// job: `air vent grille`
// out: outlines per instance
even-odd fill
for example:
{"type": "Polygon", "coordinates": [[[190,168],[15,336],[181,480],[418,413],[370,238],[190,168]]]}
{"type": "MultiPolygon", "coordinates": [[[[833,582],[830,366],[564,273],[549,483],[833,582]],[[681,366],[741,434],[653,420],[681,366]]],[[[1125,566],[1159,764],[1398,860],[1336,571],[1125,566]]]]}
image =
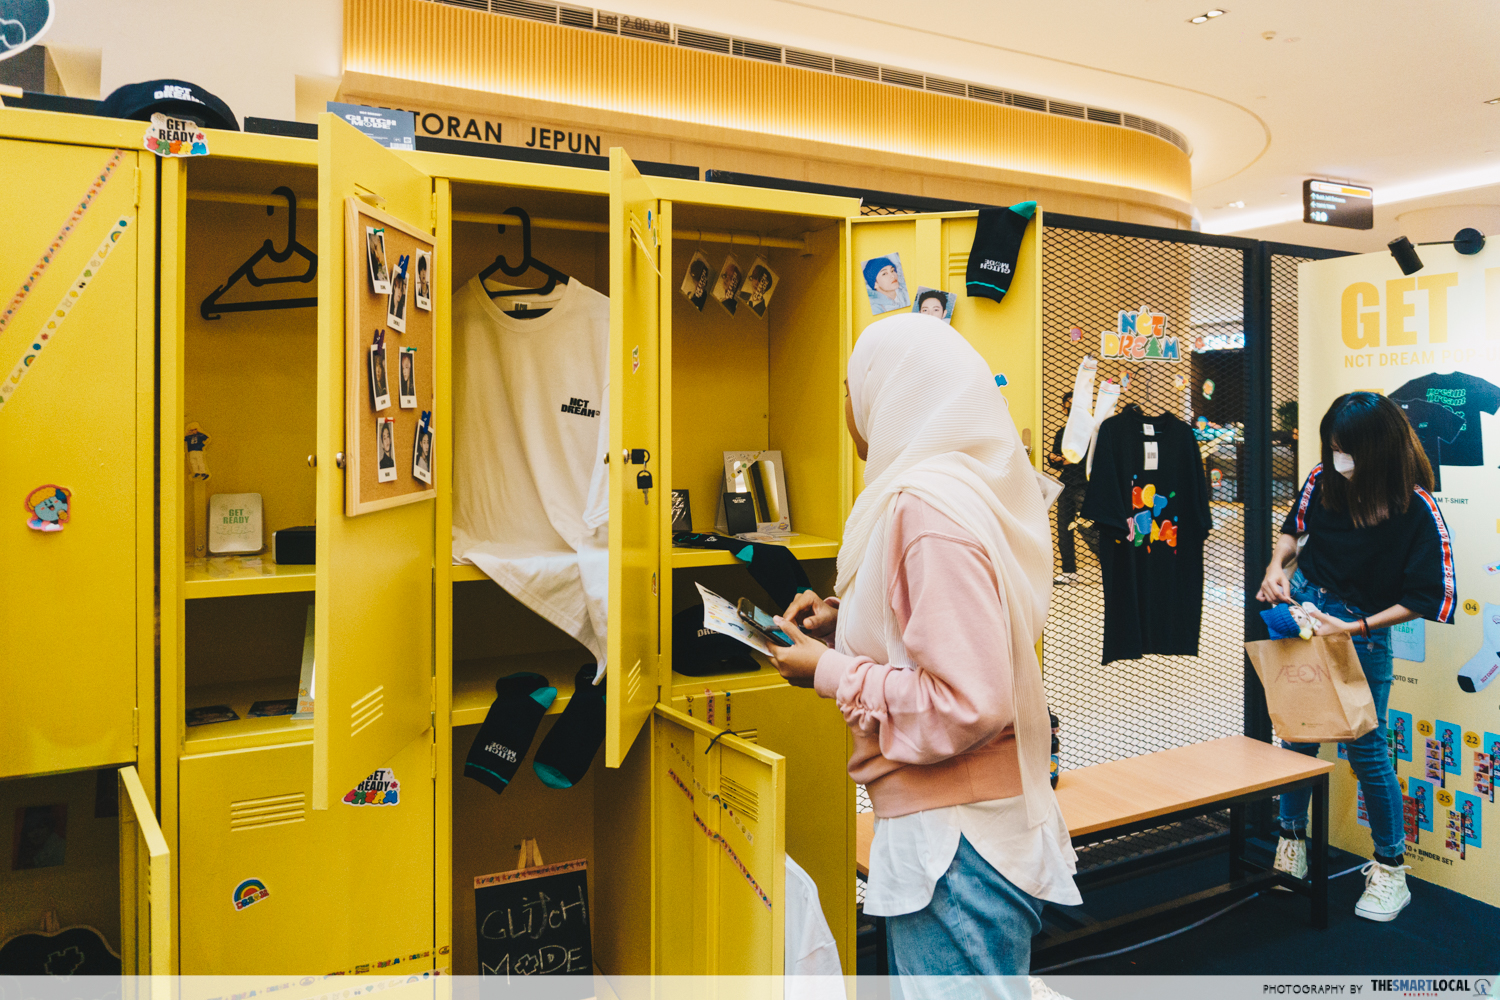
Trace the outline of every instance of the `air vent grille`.
{"type": "Polygon", "coordinates": [[[1081,119],[1085,118],[1085,108],[1080,105],[1056,101],[1048,101],[1048,109],[1051,114],[1081,119]]]}
{"type": "Polygon", "coordinates": [[[693,29],[678,27],[676,33],[677,44],[681,46],[728,54],[730,50],[730,39],[726,36],[718,35],[693,29]]]}
{"type": "Polygon", "coordinates": [[[1020,94],[1010,94],[1008,103],[1014,106],[1041,112],[1046,112],[1046,99],[1020,94]]]}
{"type": "Polygon", "coordinates": [[[306,821],[306,794],[301,792],[232,802],[230,806],[230,832],[241,832],[306,821]]]}
{"type": "Polygon", "coordinates": [[[491,9],[493,13],[551,23],[558,23],[558,10],[555,5],[535,2],[531,0],[491,0],[491,9]]]}
{"type": "Polygon", "coordinates": [[[782,50],[778,47],[756,42],[734,39],[733,44],[733,54],[739,56],[772,62],[780,63],[782,58],[782,50]]]}
{"type": "Polygon", "coordinates": [[[488,0],[438,0],[438,2],[457,7],[476,10],[485,11],[489,11],[489,5],[488,0]]]}
{"type": "Polygon", "coordinates": [[[721,776],[719,792],[722,801],[744,819],[751,821],[758,821],[758,793],[751,789],[726,776],[721,776]]]}
{"type": "Polygon", "coordinates": [[[960,97],[967,97],[967,86],[961,82],[927,76],[926,81],[926,90],[938,92],[960,97]]]}
{"type": "Polygon", "coordinates": [[[603,12],[605,11],[596,11],[595,22],[595,30],[613,33],[618,33],[619,29],[619,15],[603,12]]]}
{"type": "Polygon", "coordinates": [[[648,40],[671,43],[672,39],[672,25],[668,22],[645,18],[625,15],[618,15],[620,34],[648,40]]]}
{"type": "Polygon", "coordinates": [[[970,98],[1005,105],[1012,105],[1012,95],[1005,91],[970,84],[968,88],[970,98]]]}
{"type": "Polygon", "coordinates": [[[879,81],[880,69],[877,65],[836,58],[833,61],[835,74],[857,77],[875,81],[879,81]]]}
{"type": "Polygon", "coordinates": [[[924,82],[922,75],[905,71],[882,67],[880,71],[880,80],[884,82],[917,89],[923,89],[924,82]]]}
{"type": "Polygon", "coordinates": [[[581,8],[558,5],[560,23],[564,25],[577,28],[590,29],[594,28],[594,10],[587,8],[581,8]]]}
{"type": "Polygon", "coordinates": [[[789,65],[830,73],[834,71],[832,57],[793,49],[785,49],[785,62],[789,65]]]}
{"type": "Polygon", "coordinates": [[[1115,125],[1121,125],[1121,113],[1093,108],[1088,108],[1087,115],[1089,120],[1099,122],[1115,125]]]}

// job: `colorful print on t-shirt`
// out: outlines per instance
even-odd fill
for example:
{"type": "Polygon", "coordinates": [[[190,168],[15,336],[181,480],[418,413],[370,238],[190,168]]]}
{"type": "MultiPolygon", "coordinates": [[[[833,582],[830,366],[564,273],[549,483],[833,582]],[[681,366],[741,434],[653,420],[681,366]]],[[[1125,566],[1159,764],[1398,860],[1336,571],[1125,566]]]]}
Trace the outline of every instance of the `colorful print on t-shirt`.
{"type": "Polygon", "coordinates": [[[1159,541],[1176,548],[1178,535],[1175,517],[1169,519],[1162,516],[1175,492],[1164,495],[1157,492],[1155,485],[1149,484],[1132,487],[1132,508],[1134,512],[1127,522],[1127,540],[1138,546],[1159,541]]]}

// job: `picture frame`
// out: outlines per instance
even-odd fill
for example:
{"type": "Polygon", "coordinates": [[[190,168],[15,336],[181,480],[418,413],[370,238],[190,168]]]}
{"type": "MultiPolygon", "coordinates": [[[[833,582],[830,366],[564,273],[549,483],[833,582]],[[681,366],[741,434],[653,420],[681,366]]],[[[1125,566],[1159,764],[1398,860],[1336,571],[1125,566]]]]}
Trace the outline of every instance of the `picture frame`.
{"type": "Polygon", "coordinates": [[[416,254],[413,285],[413,300],[416,308],[425,311],[432,311],[432,281],[433,275],[432,256],[430,252],[418,250],[416,254]]]}
{"type": "Polygon", "coordinates": [[[398,476],[395,449],[394,417],[376,417],[377,470],[378,482],[393,482],[398,476]]]}
{"type": "Polygon", "coordinates": [[[416,384],[415,375],[417,348],[402,346],[398,352],[398,393],[400,409],[412,409],[417,407],[416,384]]]}
{"type": "Polygon", "coordinates": [[[392,275],[390,284],[391,290],[387,298],[387,308],[386,325],[391,329],[404,333],[406,328],[406,319],[409,294],[409,280],[408,276],[411,254],[401,254],[392,275]]]}
{"type": "Polygon", "coordinates": [[[369,349],[369,378],[371,406],[377,413],[391,407],[391,399],[383,331],[377,331],[369,349]]]}
{"type": "Polygon", "coordinates": [[[368,225],[365,229],[365,250],[371,291],[375,294],[388,295],[391,289],[388,259],[386,252],[384,227],[368,225]]]}
{"type": "Polygon", "coordinates": [[[412,473],[414,478],[428,484],[432,483],[432,466],[433,432],[431,412],[423,412],[418,424],[413,446],[412,473]]]}

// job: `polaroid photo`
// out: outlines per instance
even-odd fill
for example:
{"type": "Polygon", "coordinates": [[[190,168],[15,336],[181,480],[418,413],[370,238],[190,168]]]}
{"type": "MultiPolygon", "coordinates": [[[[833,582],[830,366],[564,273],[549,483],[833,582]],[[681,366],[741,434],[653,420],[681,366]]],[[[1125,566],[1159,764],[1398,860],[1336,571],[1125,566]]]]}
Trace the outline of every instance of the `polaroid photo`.
{"type": "Polygon", "coordinates": [[[416,258],[413,295],[416,308],[425,311],[431,311],[432,307],[431,285],[433,276],[432,257],[431,252],[418,250],[416,254],[416,258]]]}
{"type": "Polygon", "coordinates": [[[423,411],[417,425],[413,452],[412,475],[417,479],[428,485],[432,484],[433,429],[431,411],[423,411]]]}
{"type": "Polygon", "coordinates": [[[400,408],[406,409],[418,407],[415,374],[415,365],[417,349],[413,347],[401,347],[398,352],[398,388],[400,408]]]}
{"type": "Polygon", "coordinates": [[[369,350],[369,381],[372,407],[377,413],[391,407],[391,396],[389,391],[384,331],[377,331],[369,350]]]}
{"type": "Polygon", "coordinates": [[[731,316],[735,315],[738,305],[737,294],[743,281],[743,272],[736,257],[731,253],[726,258],[721,268],[713,290],[713,296],[731,316]]]}
{"type": "Polygon", "coordinates": [[[395,457],[394,434],[394,417],[377,417],[377,481],[382,483],[397,480],[397,463],[395,457]]]}
{"type": "Polygon", "coordinates": [[[14,833],[11,870],[25,870],[59,866],[65,864],[68,808],[66,802],[48,805],[20,806],[15,809],[14,833]]]}
{"type": "Polygon", "coordinates": [[[236,712],[228,705],[216,705],[189,709],[186,712],[185,722],[188,727],[193,727],[207,724],[234,721],[240,718],[236,712]]]}
{"type": "Polygon", "coordinates": [[[695,252],[689,263],[680,288],[681,292],[696,309],[701,312],[705,306],[710,286],[710,278],[713,272],[706,254],[702,250],[695,252]]]}
{"type": "Polygon", "coordinates": [[[297,706],[297,699],[288,699],[266,700],[254,702],[248,711],[248,716],[253,718],[287,716],[294,714],[297,706]]]}
{"type": "Polygon", "coordinates": [[[368,270],[372,293],[388,295],[391,290],[391,280],[386,255],[384,227],[366,227],[368,270]]]}
{"type": "Polygon", "coordinates": [[[758,256],[752,264],[748,275],[739,293],[739,298],[755,312],[757,316],[764,317],[770,300],[779,281],[779,277],[769,266],[768,260],[763,256],[758,256]]]}
{"type": "Polygon", "coordinates": [[[897,310],[906,310],[911,306],[903,271],[898,252],[865,260],[861,268],[872,313],[878,315],[897,310]]]}
{"type": "Polygon", "coordinates": [[[404,333],[406,326],[406,315],[409,287],[408,275],[410,259],[410,255],[401,255],[391,280],[391,290],[388,297],[387,316],[387,325],[391,328],[404,333]]]}
{"type": "Polygon", "coordinates": [[[955,293],[919,286],[911,311],[915,313],[929,315],[951,324],[957,297],[955,293]]]}

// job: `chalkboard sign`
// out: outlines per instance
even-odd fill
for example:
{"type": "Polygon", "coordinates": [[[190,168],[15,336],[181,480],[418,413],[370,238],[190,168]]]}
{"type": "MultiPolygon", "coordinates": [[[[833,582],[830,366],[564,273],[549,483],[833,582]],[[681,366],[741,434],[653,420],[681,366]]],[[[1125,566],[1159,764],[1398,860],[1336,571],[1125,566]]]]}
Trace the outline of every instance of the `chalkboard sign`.
{"type": "Polygon", "coordinates": [[[494,977],[577,976],[581,999],[594,995],[586,861],[582,859],[478,877],[474,881],[479,974],[494,977]]]}

